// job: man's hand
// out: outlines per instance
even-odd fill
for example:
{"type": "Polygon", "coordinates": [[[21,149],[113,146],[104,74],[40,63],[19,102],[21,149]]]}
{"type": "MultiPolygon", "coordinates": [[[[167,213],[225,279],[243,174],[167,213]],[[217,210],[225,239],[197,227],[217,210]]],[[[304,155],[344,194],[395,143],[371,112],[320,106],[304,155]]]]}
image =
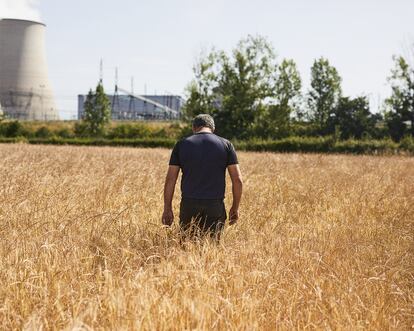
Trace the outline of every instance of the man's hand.
{"type": "Polygon", "coordinates": [[[173,222],[174,218],[173,211],[171,210],[164,210],[162,217],[162,224],[167,226],[171,226],[173,222]]]}
{"type": "Polygon", "coordinates": [[[164,188],[164,211],[162,217],[162,224],[169,226],[172,225],[174,218],[172,208],[172,203],[175,187],[176,181],[180,170],[180,166],[170,165],[167,172],[164,188]]]}
{"type": "Polygon", "coordinates": [[[234,224],[238,221],[239,217],[239,210],[233,207],[230,209],[229,216],[229,225],[233,225],[234,224]]]}
{"type": "Polygon", "coordinates": [[[228,170],[232,183],[233,203],[229,213],[229,223],[230,225],[234,224],[238,221],[239,217],[239,207],[241,199],[242,194],[243,184],[241,172],[237,163],[233,165],[228,166],[228,170]]]}

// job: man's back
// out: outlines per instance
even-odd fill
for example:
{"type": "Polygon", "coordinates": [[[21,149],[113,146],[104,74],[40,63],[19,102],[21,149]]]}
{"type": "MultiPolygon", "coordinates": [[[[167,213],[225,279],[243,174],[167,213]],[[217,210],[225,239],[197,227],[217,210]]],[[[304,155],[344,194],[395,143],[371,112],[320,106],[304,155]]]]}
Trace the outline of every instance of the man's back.
{"type": "Polygon", "coordinates": [[[214,120],[209,114],[198,114],[192,122],[193,135],[180,141],[175,145],[171,155],[164,188],[164,210],[161,222],[166,225],[172,225],[174,217],[172,203],[176,182],[181,168],[183,174],[181,184],[182,197],[180,205],[180,228],[191,236],[199,231],[203,234],[209,234],[218,239],[223,228],[227,217],[224,201],[225,187],[225,173],[227,167],[232,183],[233,202],[229,212],[230,225],[235,223],[240,215],[238,211],[242,193],[242,180],[237,158],[233,145],[225,139],[213,134],[215,127],[214,120]]]}
{"type": "Polygon", "coordinates": [[[231,143],[225,139],[209,132],[200,132],[182,140],[177,143],[171,155],[170,164],[178,166],[182,169],[183,175],[181,185],[182,197],[188,199],[223,199],[225,191],[225,171],[228,166],[238,163],[237,156],[231,143]]]}

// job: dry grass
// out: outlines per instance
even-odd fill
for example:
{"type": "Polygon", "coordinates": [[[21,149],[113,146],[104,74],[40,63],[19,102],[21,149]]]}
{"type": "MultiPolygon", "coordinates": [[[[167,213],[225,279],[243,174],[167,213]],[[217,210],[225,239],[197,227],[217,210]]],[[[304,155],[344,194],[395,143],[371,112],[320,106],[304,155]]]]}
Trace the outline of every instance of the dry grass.
{"type": "MultiPolygon", "coordinates": [[[[130,329],[161,330],[197,329],[202,330],[344,329],[349,330],[408,330],[414,327],[414,260],[413,256],[414,174],[414,159],[401,157],[294,155],[239,153],[246,183],[240,224],[227,229],[220,245],[207,242],[179,247],[175,230],[161,228],[162,188],[169,151],[111,148],[53,147],[16,145],[0,145],[0,329],[126,330],[130,329]]],[[[174,203],[177,216],[178,197],[174,203]]]]}

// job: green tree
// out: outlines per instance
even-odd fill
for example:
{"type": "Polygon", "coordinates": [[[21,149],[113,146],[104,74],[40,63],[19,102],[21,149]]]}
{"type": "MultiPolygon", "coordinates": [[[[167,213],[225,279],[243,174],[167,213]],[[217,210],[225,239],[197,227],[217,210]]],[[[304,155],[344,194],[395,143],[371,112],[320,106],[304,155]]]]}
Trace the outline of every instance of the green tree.
{"type": "Polygon", "coordinates": [[[220,97],[216,94],[220,72],[222,60],[225,55],[223,52],[212,50],[209,54],[200,57],[200,58],[194,66],[193,71],[195,77],[186,88],[187,94],[187,100],[182,111],[185,119],[190,119],[199,114],[204,113],[212,114],[216,111],[220,97]]]}
{"type": "Polygon", "coordinates": [[[240,41],[230,56],[222,52],[213,51],[198,62],[194,69],[195,79],[189,86],[189,97],[185,107],[186,114],[190,116],[200,113],[210,113],[215,117],[217,132],[226,137],[243,139],[252,135],[257,120],[264,111],[265,99],[274,98],[275,68],[275,56],[272,46],[262,37],[249,37],[240,41]]]}
{"type": "Polygon", "coordinates": [[[387,111],[384,116],[388,135],[394,140],[399,142],[408,131],[407,126],[404,122],[399,114],[395,112],[391,111],[387,111]]]}
{"type": "Polygon", "coordinates": [[[328,60],[321,57],[315,61],[311,69],[311,88],[309,92],[307,101],[309,110],[309,119],[317,125],[320,134],[326,133],[327,126],[329,118],[338,104],[339,99],[341,95],[341,79],[335,67],[331,66],[328,60]]]}
{"type": "Polygon", "coordinates": [[[84,104],[84,114],[83,118],[84,126],[84,130],[88,135],[95,136],[100,136],[104,134],[106,125],[110,122],[110,102],[107,96],[104,91],[103,85],[99,83],[96,88],[95,93],[90,90],[87,96],[86,100],[84,104]]]}
{"type": "Polygon", "coordinates": [[[355,138],[360,139],[366,136],[371,137],[376,136],[376,125],[382,116],[370,113],[368,97],[362,97],[358,97],[353,99],[348,97],[341,97],[332,115],[328,120],[328,133],[334,134],[339,129],[341,139],[355,138]]]}
{"type": "Polygon", "coordinates": [[[218,124],[217,128],[227,136],[241,139],[245,139],[253,135],[258,122],[265,111],[266,107],[265,102],[275,96],[274,86],[276,77],[275,68],[275,60],[276,56],[272,47],[263,37],[249,37],[240,41],[237,47],[233,51],[232,58],[223,57],[223,64],[219,82],[218,91],[222,98],[221,100],[222,106],[217,113],[218,124]]]}
{"type": "Polygon", "coordinates": [[[413,137],[414,135],[414,66],[410,66],[407,60],[402,56],[394,57],[395,66],[393,69],[389,78],[390,84],[391,82],[392,93],[391,97],[386,100],[386,104],[389,108],[392,114],[387,114],[387,123],[393,137],[399,140],[404,134],[406,130],[406,122],[410,122],[411,126],[410,132],[413,137]]]}
{"type": "Polygon", "coordinates": [[[290,59],[284,59],[281,64],[277,68],[277,77],[275,87],[276,99],[279,104],[286,114],[290,115],[294,112],[298,110],[299,100],[301,94],[301,90],[302,84],[300,75],[297,69],[296,63],[290,59]]]}
{"type": "Polygon", "coordinates": [[[280,138],[288,135],[290,131],[290,123],[292,118],[292,114],[297,114],[299,111],[299,104],[301,93],[301,87],[302,85],[300,75],[297,69],[296,64],[293,60],[285,59],[277,66],[276,73],[277,77],[275,83],[274,105],[269,105],[267,115],[262,123],[268,127],[268,134],[266,135],[276,138],[280,138]]]}

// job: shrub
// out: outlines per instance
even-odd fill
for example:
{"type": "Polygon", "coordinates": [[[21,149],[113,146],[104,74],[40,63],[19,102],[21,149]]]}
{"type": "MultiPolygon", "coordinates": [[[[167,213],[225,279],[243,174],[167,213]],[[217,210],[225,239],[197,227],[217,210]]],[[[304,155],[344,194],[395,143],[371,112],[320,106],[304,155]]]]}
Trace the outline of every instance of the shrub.
{"type": "Polygon", "coordinates": [[[4,122],[0,123],[0,136],[14,138],[12,137],[25,136],[26,132],[22,124],[18,121],[11,121],[9,122],[4,122]]]}
{"type": "Polygon", "coordinates": [[[190,136],[192,133],[192,129],[191,125],[184,125],[186,126],[182,127],[179,133],[177,138],[181,138],[179,139],[190,136]]]}
{"type": "Polygon", "coordinates": [[[80,137],[87,137],[88,135],[88,129],[87,124],[82,121],[77,121],[74,126],[74,130],[75,136],[80,137]]]}
{"type": "Polygon", "coordinates": [[[239,141],[235,141],[235,147],[242,150],[251,151],[261,151],[284,152],[328,152],[332,150],[333,140],[330,138],[312,138],[294,137],[290,137],[279,140],[259,140],[239,141]]]}
{"type": "Polygon", "coordinates": [[[153,132],[151,136],[157,138],[168,138],[167,131],[163,128],[162,128],[158,130],[153,132]]]}
{"type": "Polygon", "coordinates": [[[139,138],[143,138],[148,137],[151,135],[151,131],[148,126],[143,124],[137,123],[133,124],[120,124],[111,128],[107,134],[107,138],[113,139],[118,138],[124,139],[139,138]]]}
{"type": "Polygon", "coordinates": [[[413,154],[414,154],[414,137],[410,136],[405,136],[401,139],[400,144],[400,148],[413,154]]]}
{"type": "Polygon", "coordinates": [[[58,130],[56,133],[57,136],[63,138],[73,138],[74,136],[74,135],[69,129],[65,128],[58,130]]]}
{"type": "Polygon", "coordinates": [[[45,126],[41,126],[35,133],[35,137],[40,138],[48,138],[52,136],[53,134],[49,129],[49,128],[45,126]]]}
{"type": "Polygon", "coordinates": [[[342,141],[336,143],[334,147],[334,152],[343,153],[366,154],[375,154],[394,153],[398,151],[399,145],[391,140],[348,140],[342,141]]]}

